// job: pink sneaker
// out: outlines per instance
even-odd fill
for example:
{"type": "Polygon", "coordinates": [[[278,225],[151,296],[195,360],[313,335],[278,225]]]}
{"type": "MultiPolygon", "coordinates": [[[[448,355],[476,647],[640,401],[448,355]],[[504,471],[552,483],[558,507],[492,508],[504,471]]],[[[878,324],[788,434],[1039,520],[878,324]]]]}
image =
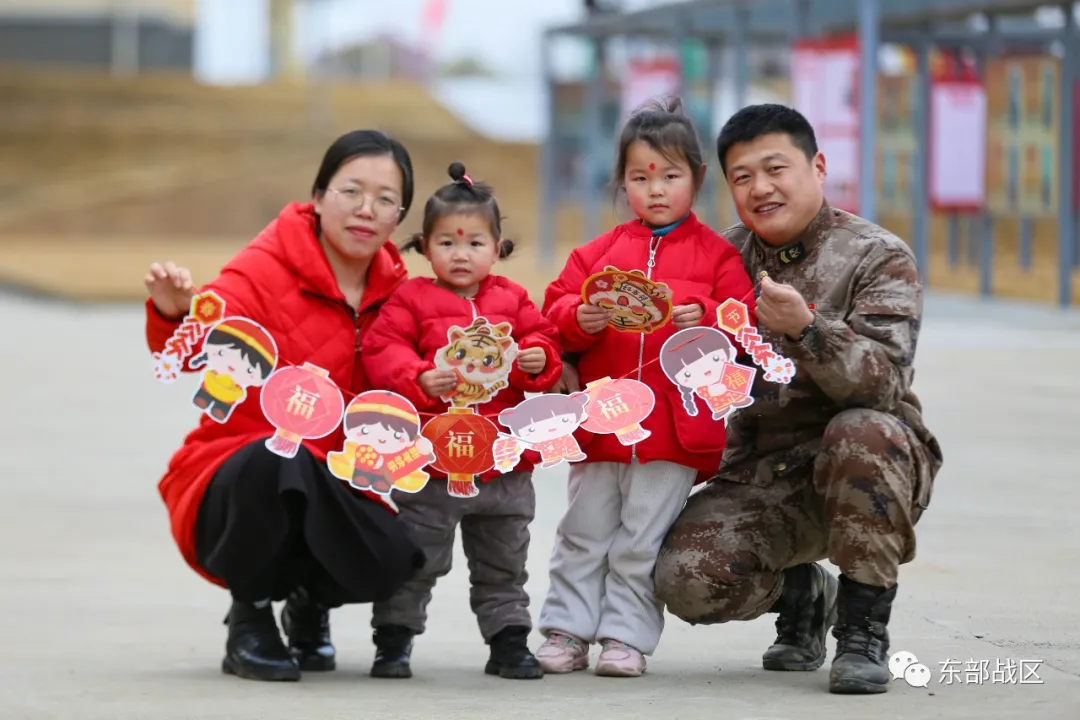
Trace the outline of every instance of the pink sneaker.
{"type": "Polygon", "coordinates": [[[597,663],[595,672],[597,676],[618,677],[639,677],[646,671],[646,662],[643,654],[636,649],[624,643],[609,639],[601,640],[602,650],[597,663]]]}
{"type": "Polygon", "coordinates": [[[560,632],[552,632],[547,637],[545,641],[538,649],[535,656],[539,661],[545,673],[556,674],[565,674],[588,668],[589,645],[575,637],[560,632]]]}

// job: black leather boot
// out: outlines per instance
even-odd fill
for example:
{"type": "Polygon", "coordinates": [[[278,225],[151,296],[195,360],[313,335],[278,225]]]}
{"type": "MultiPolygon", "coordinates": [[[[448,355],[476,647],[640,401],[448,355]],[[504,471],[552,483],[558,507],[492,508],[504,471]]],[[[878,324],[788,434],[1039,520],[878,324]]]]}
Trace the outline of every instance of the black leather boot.
{"type": "Polygon", "coordinates": [[[288,638],[289,650],[302,671],[333,671],[336,667],[336,653],[330,637],[329,609],[316,602],[304,588],[297,588],[288,597],[281,613],[282,628],[288,638]]]}
{"type": "Polygon", "coordinates": [[[836,654],[831,667],[829,686],[830,692],[841,694],[863,694],[882,693],[888,690],[891,675],[888,666],[889,637],[887,627],[897,586],[888,589],[862,584],[840,575],[839,618],[833,633],[837,640],[836,654]]]}
{"type": "Polygon", "coordinates": [[[544,674],[541,665],[528,648],[527,640],[530,631],[528,627],[512,626],[503,629],[491,638],[489,659],[485,667],[485,673],[508,679],[533,679],[542,678],[544,674]]]}
{"type": "Polygon", "coordinates": [[[764,669],[776,671],[813,671],[823,666],[827,653],[826,640],[829,629],[836,623],[838,584],[837,580],[816,562],[790,568],[784,572],[784,590],[772,610],[780,613],[775,623],[777,635],[773,645],[766,650],[762,659],[764,669]]]}
{"type": "Polygon", "coordinates": [[[222,664],[222,672],[247,679],[267,681],[298,681],[302,673],[284,644],[274,619],[272,607],[269,602],[260,607],[250,603],[234,601],[225,620],[228,625],[228,637],[226,645],[226,654],[222,664]]]}
{"type": "Polygon", "coordinates": [[[410,662],[414,633],[406,627],[394,625],[387,625],[376,628],[373,635],[373,640],[376,646],[376,654],[370,673],[372,677],[403,679],[412,677],[410,662]]]}

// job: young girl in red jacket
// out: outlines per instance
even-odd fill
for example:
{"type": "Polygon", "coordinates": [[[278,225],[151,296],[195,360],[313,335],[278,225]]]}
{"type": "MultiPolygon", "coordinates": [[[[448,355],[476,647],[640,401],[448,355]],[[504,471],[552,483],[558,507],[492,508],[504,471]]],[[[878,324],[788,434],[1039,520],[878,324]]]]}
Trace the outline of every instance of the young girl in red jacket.
{"type": "Polygon", "coordinates": [[[664,623],[663,606],[653,594],[652,572],[664,535],[677,516],[696,481],[716,472],[726,440],[725,427],[704,411],[692,416],[683,407],[680,388],[668,379],[657,359],[664,341],[678,330],[699,325],[716,325],[716,308],[727,298],[745,299],[753,287],[736,247],[699,221],[690,208],[704,180],[705,166],[696,131],[676,100],[671,106],[647,109],[633,115],[621,133],[615,177],[636,218],[574,250],[560,276],[547,288],[543,311],[558,327],[565,350],[579,356],[578,368],[583,384],[605,377],[627,377],[646,383],[655,394],[655,408],[641,424],[651,435],[633,446],[625,446],[613,435],[592,435],[579,430],[579,442],[588,458],[570,469],[568,508],[559,526],[551,559],[549,592],[538,623],[547,639],[536,654],[546,673],[564,673],[587,668],[590,643],[602,644],[595,673],[610,676],[640,676],[659,642],[664,623]],[[651,280],[666,283],[673,292],[671,321],[649,334],[619,331],[608,325],[611,315],[606,309],[582,303],[582,287],[587,278],[608,266],[644,272],[651,280]]]}
{"type": "MultiPolygon", "coordinates": [[[[489,186],[474,182],[459,162],[448,168],[452,182],[438,190],[426,203],[422,232],[404,247],[419,250],[430,261],[435,278],[411,278],[384,305],[364,344],[364,367],[375,387],[401,394],[428,418],[444,413],[449,405],[441,398],[456,395],[479,403],[474,410],[491,418],[523,401],[525,392],[548,392],[561,375],[562,363],[557,328],[541,314],[522,286],[490,272],[497,259],[509,256],[513,243],[502,238],[499,208],[489,186]],[[509,352],[509,335],[518,346],[516,358],[509,352]]],[[[471,576],[471,604],[491,653],[485,671],[506,678],[538,678],[544,673],[526,643],[532,626],[525,587],[529,529],[536,508],[531,473],[536,458],[527,453],[512,472],[500,476],[494,470],[481,477],[478,491],[435,480],[440,474],[428,467],[433,479],[416,494],[396,494],[401,516],[427,557],[427,564],[388,601],[375,604],[372,623],[377,651],[371,674],[376,677],[411,678],[410,659],[413,637],[425,631],[426,609],[436,580],[450,572],[456,528],[460,524],[471,576]]]]}

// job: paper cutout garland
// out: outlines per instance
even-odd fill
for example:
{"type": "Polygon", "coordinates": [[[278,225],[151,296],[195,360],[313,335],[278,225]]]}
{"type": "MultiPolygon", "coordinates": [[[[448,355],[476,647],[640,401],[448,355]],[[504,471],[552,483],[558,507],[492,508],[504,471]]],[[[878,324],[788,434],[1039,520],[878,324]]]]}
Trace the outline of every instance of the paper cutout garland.
{"type": "Polygon", "coordinates": [[[368,391],[356,396],[347,406],[343,423],[346,440],[342,450],[328,453],[327,462],[331,473],[359,490],[369,490],[387,497],[393,489],[412,494],[423,490],[431,476],[422,469],[436,459],[431,441],[420,434],[420,416],[414,405],[401,395],[387,391],[368,391]]]}
{"type": "Polygon", "coordinates": [[[581,294],[583,302],[610,310],[613,314],[608,326],[618,331],[649,334],[666,325],[670,319],[673,309],[672,298],[674,292],[665,284],[652,281],[640,270],[623,271],[613,266],[606,266],[604,270],[587,278],[583,284],[581,294]]]}
{"type": "Polygon", "coordinates": [[[501,390],[509,385],[508,377],[518,353],[518,347],[512,336],[512,326],[508,323],[492,324],[482,317],[478,317],[467,327],[452,326],[447,333],[448,344],[437,351],[434,361],[437,368],[453,372],[459,381],[453,392],[440,398],[454,407],[467,407],[488,402],[501,390]]]}
{"type": "Polygon", "coordinates": [[[735,410],[750,406],[754,401],[749,392],[757,370],[735,363],[736,349],[725,333],[710,327],[692,327],[678,331],[665,342],[660,351],[660,364],[665,374],[680,390],[684,409],[692,418],[700,413],[694,396],[704,400],[715,421],[724,421],[735,410]]]}
{"type": "MultiPolygon", "coordinates": [[[[326,437],[342,423],[347,437],[343,448],[327,455],[329,471],[355,488],[388,496],[392,490],[417,493],[430,481],[427,466],[446,474],[448,495],[474,498],[479,492],[475,479],[495,467],[501,474],[512,471],[528,448],[540,454],[540,469],[587,459],[572,434],[580,427],[596,434],[615,434],[622,445],[633,445],[651,436],[640,424],[656,408],[654,392],[641,381],[605,377],[589,383],[584,391],[570,395],[547,393],[533,396],[499,414],[498,421],[510,431],[505,433],[470,406],[487,403],[506,385],[518,351],[509,323],[493,325],[480,316],[466,328],[455,326],[448,331],[448,343],[436,354],[435,365],[456,373],[460,384],[444,399],[453,406],[421,427],[417,409],[404,397],[384,390],[361,393],[345,407],[343,394],[324,369],[310,363],[279,368],[276,342],[264,328],[248,318],[225,315],[225,302],[211,290],[192,298],[191,311],[167,342],[164,352],[153,354],[156,379],[173,383],[200,341],[201,349],[187,367],[202,370],[202,382],[192,402],[215,421],[225,423],[251,387],[262,386],[259,405],[276,430],[265,446],[286,459],[296,456],[302,440],[326,437]]],[[[685,410],[694,417],[699,410],[694,397],[704,399],[715,420],[724,420],[735,410],[754,403],[749,394],[757,370],[734,363],[735,350],[725,334],[713,328],[697,327],[678,331],[664,343],[659,360],[667,377],[681,389],[685,410]]],[[[600,293],[601,305],[614,295],[653,302],[643,317],[644,304],[634,307],[636,322],[612,322],[621,331],[651,332],[670,321],[670,290],[661,283],[652,283],[639,271],[624,273],[610,266],[584,283],[583,298],[591,287],[600,293]],[[611,288],[599,286],[609,278],[611,288]]],[[[795,371],[792,361],[777,354],[750,323],[746,305],[731,298],[717,309],[718,324],[742,345],[770,382],[789,383],[795,371]]]]}
{"type": "Polygon", "coordinates": [[[753,362],[766,371],[764,377],[766,381],[782,384],[789,384],[795,373],[795,367],[793,362],[773,351],[771,344],[762,342],[762,337],[749,321],[749,314],[746,304],[734,299],[728,299],[717,308],[717,320],[720,328],[732,334],[747,352],[751,355],[753,362]]]}

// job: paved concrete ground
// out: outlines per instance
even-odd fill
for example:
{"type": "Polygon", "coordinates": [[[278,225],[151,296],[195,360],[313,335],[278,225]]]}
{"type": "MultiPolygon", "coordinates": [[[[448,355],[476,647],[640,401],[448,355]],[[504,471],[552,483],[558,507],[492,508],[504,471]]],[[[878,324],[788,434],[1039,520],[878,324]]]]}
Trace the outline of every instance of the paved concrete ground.
{"type": "MultiPolygon", "coordinates": [[[[155,485],[170,454],[196,418],[188,402],[190,385],[156,385],[142,341],[142,317],[139,308],[81,308],[0,296],[0,367],[5,401],[0,480],[0,717],[85,719],[340,718],[551,718],[570,711],[638,718],[1076,718],[1080,699],[1080,533],[1076,528],[1080,451],[1080,316],[938,298],[929,303],[916,383],[948,458],[931,509],[922,522],[919,558],[903,570],[893,625],[894,649],[911,651],[933,671],[931,687],[920,689],[896,682],[889,694],[871,698],[834,697],[825,692],[827,669],[807,674],[764,673],[757,660],[772,637],[771,620],[695,629],[673,619],[644,679],[618,681],[583,673],[533,682],[508,682],[480,673],[486,654],[469,611],[464,563],[436,589],[429,632],[417,644],[413,681],[375,681],[366,676],[372,652],[368,606],[344,608],[332,616],[342,667],[334,674],[307,677],[301,684],[265,685],[220,675],[227,595],[189,572],[174,549],[155,485]],[[1039,683],[942,683],[941,663],[1038,661],[1039,683]]],[[[564,474],[537,476],[539,506],[530,565],[535,617],[546,586],[546,562],[555,525],[564,505],[564,474]]]]}

